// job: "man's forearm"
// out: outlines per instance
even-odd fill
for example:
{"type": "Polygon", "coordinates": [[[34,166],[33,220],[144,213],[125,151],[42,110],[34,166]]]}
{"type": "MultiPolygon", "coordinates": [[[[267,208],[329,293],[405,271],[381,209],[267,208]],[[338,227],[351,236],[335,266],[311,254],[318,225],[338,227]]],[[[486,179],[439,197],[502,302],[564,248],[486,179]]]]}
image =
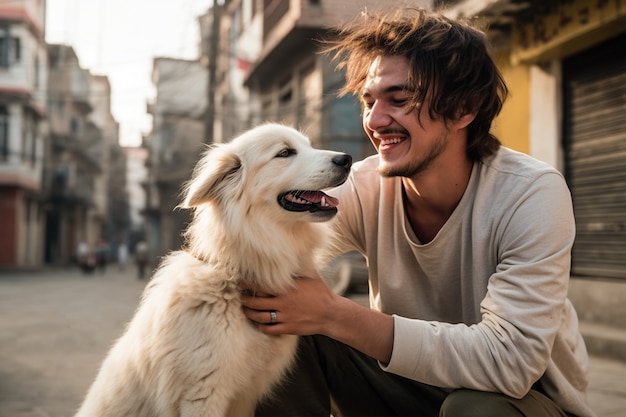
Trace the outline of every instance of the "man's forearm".
{"type": "Polygon", "coordinates": [[[337,297],[328,313],[333,315],[329,319],[330,324],[324,331],[325,335],[348,345],[376,359],[384,364],[389,364],[393,348],[394,328],[394,322],[393,317],[360,305],[344,297],[337,297]]]}

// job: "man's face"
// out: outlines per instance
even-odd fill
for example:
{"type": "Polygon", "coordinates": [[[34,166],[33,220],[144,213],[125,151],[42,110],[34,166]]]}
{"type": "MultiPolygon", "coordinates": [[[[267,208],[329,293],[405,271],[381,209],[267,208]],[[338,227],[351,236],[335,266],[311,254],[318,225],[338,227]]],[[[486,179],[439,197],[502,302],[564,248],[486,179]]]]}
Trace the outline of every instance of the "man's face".
{"type": "Polygon", "coordinates": [[[408,87],[409,62],[404,56],[380,56],[372,62],[361,93],[361,99],[363,107],[363,123],[364,129],[380,156],[379,173],[384,176],[395,176],[412,177],[422,172],[446,150],[448,142],[448,130],[441,119],[433,120],[428,116],[428,104],[424,103],[413,111],[407,113],[407,105],[413,93],[408,87]],[[421,126],[418,117],[418,111],[421,116],[421,126]]]}

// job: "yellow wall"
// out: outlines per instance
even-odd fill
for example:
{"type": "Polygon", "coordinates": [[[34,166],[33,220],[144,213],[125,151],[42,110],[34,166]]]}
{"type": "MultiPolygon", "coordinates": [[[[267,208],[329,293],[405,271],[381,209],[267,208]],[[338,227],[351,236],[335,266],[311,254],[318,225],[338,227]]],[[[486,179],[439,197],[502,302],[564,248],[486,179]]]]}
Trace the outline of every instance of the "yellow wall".
{"type": "Polygon", "coordinates": [[[510,91],[510,95],[503,108],[501,114],[493,121],[492,132],[508,147],[526,153],[530,153],[530,66],[539,62],[546,62],[553,59],[559,59],[602,41],[626,30],[626,0],[619,0],[598,2],[594,0],[572,0],[559,5],[557,9],[547,14],[534,16],[533,22],[515,22],[512,39],[511,51],[502,51],[496,55],[496,60],[510,91]]]}
{"type": "Polygon", "coordinates": [[[492,131],[501,141],[505,146],[528,154],[530,150],[529,128],[530,110],[530,102],[529,67],[525,65],[521,65],[511,66],[508,52],[496,55],[496,60],[509,89],[510,94],[500,114],[494,121],[492,127],[492,131]]]}

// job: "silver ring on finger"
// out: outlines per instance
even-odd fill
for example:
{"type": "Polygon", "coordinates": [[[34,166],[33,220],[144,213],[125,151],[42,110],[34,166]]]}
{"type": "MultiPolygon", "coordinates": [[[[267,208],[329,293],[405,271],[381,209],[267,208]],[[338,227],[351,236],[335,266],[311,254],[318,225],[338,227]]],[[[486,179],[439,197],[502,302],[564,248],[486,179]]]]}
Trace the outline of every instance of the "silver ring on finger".
{"type": "Polygon", "coordinates": [[[271,310],[270,312],[269,310],[270,318],[270,324],[274,324],[277,323],[277,312],[275,310],[271,310]]]}

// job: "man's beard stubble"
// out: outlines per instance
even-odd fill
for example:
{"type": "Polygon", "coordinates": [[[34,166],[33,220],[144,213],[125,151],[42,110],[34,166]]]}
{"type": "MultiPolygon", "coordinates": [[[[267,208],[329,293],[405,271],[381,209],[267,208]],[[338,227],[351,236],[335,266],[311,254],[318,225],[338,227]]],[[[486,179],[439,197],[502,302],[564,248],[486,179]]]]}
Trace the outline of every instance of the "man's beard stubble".
{"type": "Polygon", "coordinates": [[[427,153],[423,158],[409,161],[406,165],[393,167],[386,170],[379,168],[378,171],[379,175],[383,177],[401,177],[412,178],[422,173],[443,153],[447,146],[448,142],[447,134],[444,133],[433,143],[427,153]]]}

